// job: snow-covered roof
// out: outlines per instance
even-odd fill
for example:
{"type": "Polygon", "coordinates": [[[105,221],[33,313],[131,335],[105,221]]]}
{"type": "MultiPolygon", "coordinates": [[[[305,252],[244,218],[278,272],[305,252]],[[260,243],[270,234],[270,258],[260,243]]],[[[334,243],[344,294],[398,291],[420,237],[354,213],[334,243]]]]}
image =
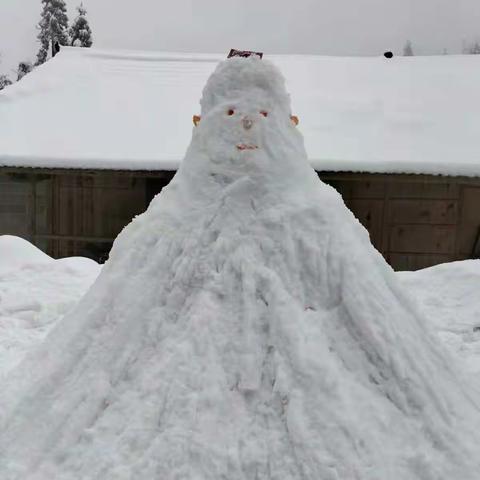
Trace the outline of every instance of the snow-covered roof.
{"type": "MultiPolygon", "coordinates": [[[[191,138],[192,115],[200,111],[199,101],[205,82],[223,55],[131,52],[73,48],[63,48],[59,55],[0,93],[0,166],[56,167],[149,170],[175,169],[183,157],[191,138]]],[[[293,112],[299,116],[308,154],[313,166],[319,170],[422,173],[480,176],[480,55],[450,55],[431,57],[333,57],[302,55],[265,55],[283,70],[292,99],[293,112]]]]}

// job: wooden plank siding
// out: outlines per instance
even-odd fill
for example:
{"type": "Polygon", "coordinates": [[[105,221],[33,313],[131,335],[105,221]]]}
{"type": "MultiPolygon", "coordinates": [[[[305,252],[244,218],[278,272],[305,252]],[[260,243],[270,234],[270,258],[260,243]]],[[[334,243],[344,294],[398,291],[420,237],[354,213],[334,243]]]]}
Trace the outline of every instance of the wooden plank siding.
{"type": "MultiPolygon", "coordinates": [[[[7,168],[3,166],[0,170],[0,234],[10,234],[24,237],[55,258],[76,255],[87,256],[101,261],[105,260],[115,237],[134,216],[143,212],[151,200],[172,178],[174,172],[164,172],[7,168]]],[[[480,178],[430,176],[426,175],[330,173],[320,171],[319,176],[341,193],[346,204],[369,232],[373,244],[396,270],[413,270],[449,261],[474,257],[480,255],[480,178]]]]}
{"type": "Polygon", "coordinates": [[[24,169],[0,169],[0,234],[8,234],[20,236],[27,239],[55,258],[80,255],[103,261],[108,257],[108,253],[115,238],[134,216],[144,212],[150,201],[171,179],[173,172],[156,172],[151,175],[142,172],[89,171],[24,169]]]}
{"type": "Polygon", "coordinates": [[[33,187],[31,182],[27,180],[24,176],[13,173],[9,175],[2,174],[0,169],[0,233],[10,233],[27,239],[33,242],[32,218],[34,214],[34,204],[32,191],[33,187]]]}
{"type": "Polygon", "coordinates": [[[373,244],[396,270],[414,270],[445,262],[475,257],[475,243],[480,231],[480,178],[428,176],[430,175],[326,174],[319,173],[322,179],[336,188],[342,195],[346,204],[364,226],[368,229],[373,244]]]}

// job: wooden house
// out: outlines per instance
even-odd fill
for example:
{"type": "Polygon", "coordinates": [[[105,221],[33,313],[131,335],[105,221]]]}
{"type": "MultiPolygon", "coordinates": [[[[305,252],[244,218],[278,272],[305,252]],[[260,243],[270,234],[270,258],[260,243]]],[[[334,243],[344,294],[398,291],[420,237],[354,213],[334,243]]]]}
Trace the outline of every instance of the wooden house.
{"type": "MultiPolygon", "coordinates": [[[[217,55],[115,52],[64,48],[60,54],[0,94],[0,234],[21,235],[54,257],[81,255],[104,261],[117,234],[134,216],[144,211],[153,197],[170,181],[191,138],[191,116],[199,110],[198,101],[205,81],[221,57],[217,55]]],[[[480,58],[465,56],[386,58],[344,58],[309,56],[271,56],[284,72],[312,165],[323,180],[338,189],[350,209],[369,231],[372,242],[395,269],[416,269],[448,261],[480,257],[480,92],[477,86],[480,79],[480,58]]]]}

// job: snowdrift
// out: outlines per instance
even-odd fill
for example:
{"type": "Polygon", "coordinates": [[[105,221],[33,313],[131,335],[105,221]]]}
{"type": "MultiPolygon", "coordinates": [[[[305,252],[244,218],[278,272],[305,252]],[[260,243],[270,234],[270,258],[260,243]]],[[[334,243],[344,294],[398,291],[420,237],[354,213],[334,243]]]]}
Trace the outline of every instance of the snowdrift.
{"type": "Polygon", "coordinates": [[[247,479],[310,480],[351,479],[374,480],[478,478],[478,404],[451,360],[426,328],[427,323],[370,241],[368,235],[334,190],[322,183],[308,164],[301,135],[290,119],[290,104],[281,75],[269,61],[252,59],[230,59],[220,64],[206,85],[202,100],[202,116],[183,163],[169,186],[120,234],[98,279],[73,312],[64,318],[41,345],[0,386],[0,478],[5,479],[247,479]]]}
{"type": "Polygon", "coordinates": [[[53,259],[23,238],[8,235],[0,235],[0,276],[10,271],[13,271],[33,265],[40,264],[46,264],[54,261],[53,259]]]}
{"type": "Polygon", "coordinates": [[[95,261],[86,258],[76,257],[55,260],[22,238],[6,235],[0,235],[0,378],[19,363],[32,346],[41,342],[47,333],[66,313],[72,309],[98,276],[101,268],[95,261]]]}
{"type": "Polygon", "coordinates": [[[460,369],[471,372],[474,378],[470,382],[480,384],[480,299],[478,293],[478,286],[480,282],[480,260],[465,260],[438,265],[414,272],[397,272],[396,276],[400,279],[401,284],[407,288],[417,300],[421,309],[438,334],[442,344],[462,363],[460,369]]]}

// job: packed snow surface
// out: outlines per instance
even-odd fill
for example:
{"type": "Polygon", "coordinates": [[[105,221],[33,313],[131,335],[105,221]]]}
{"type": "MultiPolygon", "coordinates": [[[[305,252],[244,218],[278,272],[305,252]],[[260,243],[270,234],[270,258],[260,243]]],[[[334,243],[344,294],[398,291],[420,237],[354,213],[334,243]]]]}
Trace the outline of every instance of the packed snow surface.
{"type": "Polygon", "coordinates": [[[237,479],[316,480],[320,479],[417,480],[477,479],[480,465],[476,449],[480,439],[478,393],[429,329],[420,308],[369,241],[368,234],[347,208],[336,191],[322,183],[307,161],[302,137],[290,118],[290,105],[280,73],[268,62],[253,58],[222,61],[208,81],[202,99],[202,116],[180,169],[168,187],[117,237],[109,259],[92,288],[36,349],[0,383],[0,478],[15,479],[237,479]]]}
{"type": "MultiPolygon", "coordinates": [[[[174,170],[178,168],[191,135],[192,115],[198,113],[198,93],[220,59],[220,55],[127,52],[63,47],[59,55],[0,93],[0,165],[13,166],[124,169],[174,170]]],[[[417,173],[480,176],[480,123],[477,118],[480,105],[480,57],[473,55],[446,55],[434,57],[334,57],[303,55],[268,55],[284,71],[293,97],[293,113],[299,116],[311,164],[318,170],[417,173]]]]}

